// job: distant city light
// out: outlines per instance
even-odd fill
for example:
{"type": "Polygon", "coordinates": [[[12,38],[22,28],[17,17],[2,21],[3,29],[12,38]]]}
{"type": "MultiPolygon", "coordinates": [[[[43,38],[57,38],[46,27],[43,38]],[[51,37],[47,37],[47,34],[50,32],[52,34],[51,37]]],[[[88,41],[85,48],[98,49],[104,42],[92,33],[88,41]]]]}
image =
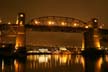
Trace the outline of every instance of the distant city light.
{"type": "Polygon", "coordinates": [[[101,30],[104,26],[104,24],[100,24],[99,27],[101,30]]]}
{"type": "Polygon", "coordinates": [[[104,24],[101,25],[104,26],[104,24]]]}
{"type": "Polygon", "coordinates": [[[3,45],[2,45],[3,48],[7,46],[3,45]]]}
{"type": "Polygon", "coordinates": [[[8,22],[8,24],[11,24],[11,22],[8,22]]]}
{"type": "Polygon", "coordinates": [[[81,51],[84,51],[84,48],[81,48],[81,51]]]}
{"type": "Polygon", "coordinates": [[[48,52],[48,49],[39,49],[39,52],[43,53],[48,52]]]}
{"type": "Polygon", "coordinates": [[[60,47],[59,49],[64,51],[67,50],[65,47],[60,47]]]}
{"type": "Polygon", "coordinates": [[[104,27],[100,26],[98,27],[101,29],[104,27]]]}

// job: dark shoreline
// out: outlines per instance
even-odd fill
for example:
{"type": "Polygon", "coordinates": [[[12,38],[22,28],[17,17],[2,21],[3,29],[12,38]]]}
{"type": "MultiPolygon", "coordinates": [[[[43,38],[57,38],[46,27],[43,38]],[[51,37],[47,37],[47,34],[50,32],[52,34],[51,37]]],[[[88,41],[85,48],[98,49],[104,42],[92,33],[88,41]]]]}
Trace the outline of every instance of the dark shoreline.
{"type": "MultiPolygon", "coordinates": [[[[26,48],[25,47],[19,48],[21,49],[15,52],[15,50],[14,49],[10,47],[5,47],[7,48],[0,48],[0,57],[3,58],[22,58],[27,56],[28,55],[41,55],[46,54],[55,55],[57,54],[47,53],[28,53],[26,52],[26,48]]],[[[83,56],[88,58],[89,57],[90,58],[95,57],[93,58],[97,57],[107,54],[105,50],[98,50],[95,48],[89,48],[85,50],[80,53],[80,55],[84,55],[83,56]]],[[[70,54],[73,55],[79,55],[77,54],[70,54]]],[[[61,54],[60,54],[58,55],[63,55],[61,54]]]]}

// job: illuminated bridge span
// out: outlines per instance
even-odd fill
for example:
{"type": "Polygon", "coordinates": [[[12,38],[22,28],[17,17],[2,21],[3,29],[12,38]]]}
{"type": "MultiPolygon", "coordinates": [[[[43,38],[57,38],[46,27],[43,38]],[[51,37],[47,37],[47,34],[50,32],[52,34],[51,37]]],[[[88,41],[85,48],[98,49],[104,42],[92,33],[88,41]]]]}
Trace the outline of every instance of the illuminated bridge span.
{"type": "MultiPolygon", "coordinates": [[[[41,17],[32,19],[29,24],[24,25],[27,27],[25,28],[31,28],[32,30],[39,31],[48,31],[61,32],[59,31],[64,32],[79,32],[77,33],[82,32],[84,32],[94,27],[94,24],[91,22],[93,21],[91,21],[87,23],[78,19],[67,17],[52,16],[48,16],[44,17],[41,17]]],[[[102,25],[99,25],[96,27],[101,28],[102,28],[102,25]]],[[[94,21],[96,20],[95,18],[94,21]]]]}
{"type": "MultiPolygon", "coordinates": [[[[25,24],[25,15],[24,13],[20,13],[19,12],[18,17],[16,24],[1,24],[0,29],[0,33],[1,39],[3,36],[5,40],[6,38],[6,42],[8,42],[11,40],[7,41],[7,39],[15,38],[15,48],[17,49],[25,46],[25,41],[26,37],[25,39],[26,32],[27,30],[42,31],[48,31],[63,32],[76,32],[80,33],[79,32],[83,33],[83,44],[85,45],[82,45],[82,48],[95,48],[99,49],[100,47],[100,36],[103,32],[102,25],[99,25],[98,20],[95,18],[91,20],[91,21],[87,23],[82,21],[78,19],[66,17],[53,16],[41,17],[32,19],[28,24],[25,24]]],[[[107,33],[107,30],[104,30],[104,33],[107,33]]],[[[1,40],[1,42],[5,42],[3,41],[1,40]]]]}
{"type": "Polygon", "coordinates": [[[92,27],[91,25],[88,25],[84,22],[80,20],[73,18],[66,17],[52,16],[48,16],[46,17],[41,17],[32,19],[28,25],[26,25],[26,27],[31,28],[33,29],[31,30],[44,31],[53,31],[58,32],[56,31],[67,32],[81,32],[85,30],[85,28],[92,27]]]}
{"type": "Polygon", "coordinates": [[[62,26],[75,27],[85,27],[87,24],[84,22],[80,20],[73,18],[66,17],[52,16],[47,16],[45,17],[41,17],[32,19],[30,23],[30,24],[35,25],[45,25],[49,26],[47,25],[52,26],[62,26]]]}

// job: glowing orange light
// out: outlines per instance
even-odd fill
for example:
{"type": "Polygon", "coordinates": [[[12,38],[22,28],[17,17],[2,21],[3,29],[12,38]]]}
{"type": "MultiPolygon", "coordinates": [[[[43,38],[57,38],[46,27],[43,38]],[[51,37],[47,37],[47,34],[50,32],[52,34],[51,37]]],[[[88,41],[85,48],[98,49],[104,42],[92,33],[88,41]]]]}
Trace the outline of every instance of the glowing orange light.
{"type": "Polygon", "coordinates": [[[104,27],[100,26],[98,27],[101,29],[104,27]]]}
{"type": "Polygon", "coordinates": [[[36,20],[35,19],[35,24],[39,24],[40,23],[36,20]]]}
{"type": "Polygon", "coordinates": [[[95,38],[96,41],[95,44],[98,49],[102,49],[100,47],[100,41],[99,40],[95,38]]]}
{"type": "Polygon", "coordinates": [[[108,64],[108,55],[107,56],[106,54],[105,59],[108,64]]]}
{"type": "Polygon", "coordinates": [[[0,18],[0,23],[2,23],[2,20],[0,18]]]}
{"type": "Polygon", "coordinates": [[[54,59],[58,61],[59,57],[59,55],[53,55],[54,59]]]}
{"type": "Polygon", "coordinates": [[[11,24],[11,22],[8,22],[8,24],[11,24]]]}
{"type": "Polygon", "coordinates": [[[20,14],[20,17],[24,17],[24,15],[22,14],[20,14]]]}
{"type": "Polygon", "coordinates": [[[60,56],[59,59],[61,64],[65,64],[68,60],[69,56],[67,55],[62,55],[64,56],[60,56]]]}
{"type": "Polygon", "coordinates": [[[96,18],[95,20],[94,18],[94,22],[97,22],[96,18]]]}
{"type": "Polygon", "coordinates": [[[72,24],[74,25],[75,28],[77,25],[77,23],[72,24]]]}
{"type": "Polygon", "coordinates": [[[4,70],[4,59],[2,62],[2,70],[4,70]]]}
{"type": "Polygon", "coordinates": [[[63,26],[67,24],[65,22],[61,22],[62,27],[63,26]]]}
{"type": "Polygon", "coordinates": [[[19,47],[23,47],[23,38],[17,37],[16,39],[16,43],[15,47],[16,51],[19,47]]]}
{"type": "Polygon", "coordinates": [[[87,26],[85,26],[85,28],[90,28],[87,26]]]}
{"type": "Polygon", "coordinates": [[[96,72],[100,72],[102,63],[103,63],[102,57],[98,59],[96,63],[96,67],[95,65],[96,69],[95,67],[96,71],[96,72]]]}
{"type": "Polygon", "coordinates": [[[6,45],[2,45],[3,49],[5,46],[6,45]]]}
{"type": "Polygon", "coordinates": [[[18,63],[15,59],[14,61],[15,71],[17,72],[18,71],[18,67],[19,67],[18,63]]]}
{"type": "Polygon", "coordinates": [[[48,21],[48,24],[51,25],[51,21],[48,21]]]}
{"type": "Polygon", "coordinates": [[[85,61],[83,57],[81,57],[81,62],[83,66],[83,69],[85,69],[85,61]]]}
{"type": "Polygon", "coordinates": [[[16,24],[18,24],[18,18],[16,21],[16,24]]]}
{"type": "Polygon", "coordinates": [[[81,49],[83,52],[84,48],[84,37],[82,40],[82,47],[81,49]]]}
{"type": "Polygon", "coordinates": [[[52,21],[48,21],[48,25],[53,25],[55,23],[52,21]]]}
{"type": "Polygon", "coordinates": [[[62,57],[61,59],[60,57],[60,63],[66,63],[67,60],[66,57],[62,57]]]}

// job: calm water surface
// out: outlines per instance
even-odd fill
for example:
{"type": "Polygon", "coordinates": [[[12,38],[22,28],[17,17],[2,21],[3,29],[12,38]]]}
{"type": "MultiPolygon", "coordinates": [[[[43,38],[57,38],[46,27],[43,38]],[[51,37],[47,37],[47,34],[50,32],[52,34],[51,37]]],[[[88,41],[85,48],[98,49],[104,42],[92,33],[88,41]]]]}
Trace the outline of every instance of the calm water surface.
{"type": "Polygon", "coordinates": [[[8,59],[10,58],[6,59],[0,59],[0,72],[108,72],[108,55],[106,55],[102,57],[100,57],[96,59],[92,59],[84,58],[83,56],[79,55],[28,55],[26,59],[8,59]]]}

